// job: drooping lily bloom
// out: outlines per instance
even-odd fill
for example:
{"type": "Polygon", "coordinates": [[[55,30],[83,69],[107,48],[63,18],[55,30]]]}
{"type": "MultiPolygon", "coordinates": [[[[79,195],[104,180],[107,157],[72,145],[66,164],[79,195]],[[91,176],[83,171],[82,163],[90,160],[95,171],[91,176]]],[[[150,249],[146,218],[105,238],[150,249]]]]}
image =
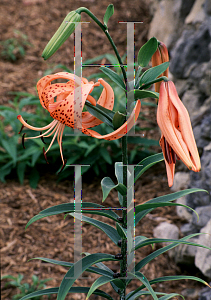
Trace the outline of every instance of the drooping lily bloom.
{"type": "MultiPolygon", "coordinates": [[[[163,42],[158,42],[158,47],[156,51],[153,55],[151,60],[152,62],[152,67],[158,66],[159,65],[165,62],[168,62],[169,60],[168,50],[166,46],[163,42]]],[[[156,84],[155,82],[155,92],[159,92],[160,88],[161,82],[157,82],[156,84]]],[[[168,72],[169,68],[168,68],[159,76],[158,77],[164,76],[168,77],[168,72]]]]}
{"type": "Polygon", "coordinates": [[[104,88],[97,102],[100,105],[107,109],[112,110],[114,105],[114,92],[110,85],[102,79],[98,79],[98,83],[90,82],[85,78],[80,78],[73,74],[64,72],[60,72],[53,75],[46,76],[40,79],[37,84],[37,88],[40,102],[44,109],[48,110],[54,120],[46,126],[42,127],[36,127],[29,125],[19,114],[17,117],[22,124],[29,129],[41,132],[37,137],[27,137],[23,136],[23,144],[25,139],[43,138],[53,135],[50,145],[46,151],[42,148],[47,162],[46,153],[48,152],[57,136],[57,140],[60,147],[61,159],[62,157],[63,167],[65,164],[62,152],[62,137],[65,126],[78,129],[87,135],[100,139],[110,140],[119,139],[129,131],[133,126],[139,115],[141,104],[139,99],[132,113],[128,119],[123,125],[113,132],[105,135],[102,135],[88,128],[95,127],[103,122],[92,115],[88,112],[82,112],[86,99],[93,105],[96,106],[96,101],[90,94],[95,87],[101,84],[104,88]],[[63,83],[52,83],[52,81],[57,79],[64,79],[69,81],[63,83]]]}
{"type": "Polygon", "coordinates": [[[168,183],[170,187],[173,185],[174,174],[176,159],[181,159],[188,168],[196,172],[199,172],[201,168],[200,160],[197,148],[192,129],[189,115],[185,107],[178,96],[174,83],[171,81],[166,82],[162,81],[160,88],[160,93],[157,112],[157,121],[162,133],[160,141],[160,145],[162,149],[164,156],[167,171],[168,183]]]}

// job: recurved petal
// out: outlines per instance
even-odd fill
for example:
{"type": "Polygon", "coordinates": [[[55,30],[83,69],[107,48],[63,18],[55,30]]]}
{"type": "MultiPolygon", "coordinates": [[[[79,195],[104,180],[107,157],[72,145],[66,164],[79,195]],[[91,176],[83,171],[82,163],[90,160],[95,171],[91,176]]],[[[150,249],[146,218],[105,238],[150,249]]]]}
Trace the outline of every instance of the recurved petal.
{"type": "MultiPolygon", "coordinates": [[[[97,80],[99,81],[98,82],[103,85],[104,88],[97,102],[97,104],[98,104],[110,110],[112,110],[114,105],[114,93],[112,87],[105,81],[101,78],[97,80]]],[[[88,112],[83,112],[83,117],[82,119],[83,123],[82,123],[85,128],[91,128],[96,126],[102,123],[103,122],[93,116],[88,112]]]]}
{"type": "Polygon", "coordinates": [[[138,99],[134,109],[132,113],[128,119],[123,125],[113,132],[109,134],[105,135],[102,135],[94,131],[89,129],[83,128],[82,132],[84,132],[84,133],[92,136],[93,137],[100,139],[111,140],[118,139],[122,137],[128,132],[130,131],[130,130],[134,125],[134,124],[138,117],[140,111],[141,105],[140,99],[139,101],[138,99]]]}

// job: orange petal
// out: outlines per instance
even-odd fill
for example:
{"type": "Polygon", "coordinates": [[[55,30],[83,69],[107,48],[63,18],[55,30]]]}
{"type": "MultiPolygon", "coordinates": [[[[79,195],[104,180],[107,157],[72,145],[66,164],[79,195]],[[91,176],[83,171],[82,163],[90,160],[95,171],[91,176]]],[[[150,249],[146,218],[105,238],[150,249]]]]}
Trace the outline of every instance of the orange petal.
{"type": "Polygon", "coordinates": [[[171,147],[188,168],[191,169],[193,168],[193,164],[190,158],[187,154],[186,150],[183,146],[183,144],[176,134],[175,131],[174,125],[172,121],[170,108],[169,105],[169,101],[171,101],[171,99],[169,96],[168,89],[168,85],[169,81],[167,82],[162,82],[160,88],[160,93],[157,112],[157,121],[162,133],[171,147]]]}
{"type": "Polygon", "coordinates": [[[168,184],[170,188],[173,184],[174,179],[175,165],[172,161],[172,163],[168,163],[165,157],[165,149],[164,140],[164,136],[162,135],[159,144],[160,142],[160,145],[162,149],[162,151],[164,155],[164,159],[166,167],[167,176],[168,180],[168,184]]]}
{"type": "Polygon", "coordinates": [[[193,171],[197,171],[196,172],[200,171],[201,167],[198,151],[193,133],[193,132],[189,115],[187,110],[183,104],[178,96],[175,86],[173,82],[169,81],[169,96],[173,105],[174,105],[178,112],[178,116],[179,128],[181,132],[182,137],[185,143],[186,144],[190,154],[190,159],[192,160],[193,166],[193,171]]]}
{"type": "MultiPolygon", "coordinates": [[[[110,85],[101,78],[97,80],[99,81],[98,82],[103,85],[104,88],[98,101],[96,103],[110,110],[112,110],[114,105],[114,94],[113,90],[110,85]]],[[[93,116],[88,112],[83,112],[82,117],[82,123],[85,128],[91,128],[96,126],[102,123],[103,122],[93,116]]]]}
{"type": "Polygon", "coordinates": [[[91,130],[84,128],[83,128],[82,132],[84,132],[84,133],[92,136],[93,137],[100,139],[111,140],[118,139],[125,135],[126,133],[130,131],[130,130],[134,125],[134,124],[138,117],[140,111],[141,105],[140,99],[139,101],[138,99],[134,109],[132,113],[128,119],[123,125],[113,132],[109,134],[105,135],[102,135],[92,130],[91,130]]]}

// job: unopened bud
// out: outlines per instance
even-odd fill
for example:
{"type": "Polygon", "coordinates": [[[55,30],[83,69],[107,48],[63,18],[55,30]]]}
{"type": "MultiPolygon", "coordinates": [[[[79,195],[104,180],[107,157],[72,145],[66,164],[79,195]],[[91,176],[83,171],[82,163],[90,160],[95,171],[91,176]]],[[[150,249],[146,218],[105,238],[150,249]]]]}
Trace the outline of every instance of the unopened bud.
{"type": "Polygon", "coordinates": [[[76,26],[77,26],[77,22],[80,22],[82,16],[75,11],[71,11],[65,18],[60,26],[56,32],[48,43],[44,50],[42,54],[42,56],[45,60],[52,56],[67,39],[74,31],[76,26]]]}
{"type": "MultiPolygon", "coordinates": [[[[168,50],[166,46],[163,42],[159,42],[158,45],[158,47],[155,53],[153,54],[152,59],[152,67],[158,66],[159,65],[165,62],[168,62],[169,60],[168,50]]],[[[155,85],[155,91],[158,92],[160,88],[161,82],[156,82],[155,85]]],[[[159,76],[158,77],[164,76],[168,77],[168,69],[170,68],[168,68],[159,76]]]]}

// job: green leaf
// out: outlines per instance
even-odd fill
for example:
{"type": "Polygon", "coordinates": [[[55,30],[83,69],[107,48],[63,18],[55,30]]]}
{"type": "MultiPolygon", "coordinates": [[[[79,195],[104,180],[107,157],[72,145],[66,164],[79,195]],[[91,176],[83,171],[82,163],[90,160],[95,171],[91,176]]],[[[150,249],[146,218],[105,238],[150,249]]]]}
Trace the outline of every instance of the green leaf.
{"type": "Polygon", "coordinates": [[[169,66],[169,62],[166,62],[159,65],[149,69],[144,72],[140,78],[140,82],[139,85],[142,86],[143,84],[147,84],[149,82],[154,80],[166,70],[169,66]]]}
{"type": "MultiPolygon", "coordinates": [[[[169,202],[177,199],[189,194],[196,192],[207,192],[206,190],[194,188],[192,189],[188,189],[181,191],[166,195],[155,198],[148,201],[144,204],[156,203],[169,202]]],[[[148,209],[145,211],[140,212],[136,214],[135,219],[135,225],[146,215],[154,208],[150,208],[152,209],[148,209]]]]}
{"type": "MultiPolygon", "coordinates": [[[[102,269],[104,268],[100,267],[102,268],[90,267],[85,271],[101,275],[108,276],[112,277],[113,279],[113,274],[114,272],[108,268],[109,267],[102,269]]],[[[71,268],[72,267],[74,263],[67,262],[63,261],[60,261],[52,259],[41,257],[36,257],[36,258],[29,259],[31,260],[38,259],[43,261],[49,263],[62,266],[65,267],[71,268]]],[[[96,264],[96,265],[97,266],[99,263],[96,264]]],[[[106,267],[105,264],[104,266],[106,267]]]]}
{"type": "Polygon", "coordinates": [[[156,295],[156,294],[152,288],[149,281],[147,279],[142,273],[138,272],[135,273],[135,275],[129,272],[128,271],[128,275],[134,277],[132,278],[136,278],[140,280],[149,291],[151,295],[154,298],[152,299],[158,300],[158,299],[156,295]]]}
{"type": "Polygon", "coordinates": [[[95,281],[90,288],[90,289],[87,295],[86,299],[88,299],[94,292],[97,288],[105,284],[110,282],[111,283],[113,281],[118,282],[120,287],[123,288],[125,287],[123,283],[120,279],[116,279],[105,276],[102,276],[100,277],[96,280],[95,281]]]}
{"type": "Polygon", "coordinates": [[[111,190],[114,188],[122,195],[126,195],[127,194],[127,190],[126,186],[120,183],[119,182],[116,186],[110,177],[104,177],[101,182],[101,185],[103,193],[103,199],[102,201],[104,202],[111,190]]]}
{"type": "Polygon", "coordinates": [[[100,149],[100,153],[102,157],[107,163],[112,164],[112,160],[111,157],[108,152],[106,148],[101,147],[100,149]]]}
{"type": "Polygon", "coordinates": [[[30,173],[29,179],[29,183],[31,188],[36,189],[38,183],[40,178],[40,175],[36,168],[35,167],[33,168],[32,169],[30,173]]]}
{"type": "Polygon", "coordinates": [[[151,59],[152,55],[154,54],[157,49],[158,45],[157,39],[154,37],[153,37],[143,45],[140,49],[138,53],[138,65],[142,67],[147,67],[148,64],[151,59]]]}
{"type": "MultiPolygon", "coordinates": [[[[65,204],[61,204],[54,206],[50,207],[42,211],[37,215],[34,216],[27,224],[25,228],[26,230],[30,224],[31,225],[34,222],[45,217],[63,213],[74,212],[75,210],[75,204],[73,203],[63,203],[65,204]]],[[[103,211],[104,206],[97,204],[89,202],[82,202],[81,208],[86,209],[84,208],[88,208],[88,210],[84,212],[89,212],[93,213],[97,211],[95,210],[90,210],[90,208],[99,208],[99,212],[103,213],[103,215],[109,217],[114,220],[116,220],[118,216],[115,212],[111,211],[103,211]]]]}
{"type": "Polygon", "coordinates": [[[117,221],[116,224],[116,228],[118,233],[120,237],[124,239],[127,238],[127,230],[121,226],[117,221]]]}
{"type": "Polygon", "coordinates": [[[151,253],[146,257],[139,262],[135,267],[135,271],[139,271],[141,269],[148,263],[155,258],[164,253],[174,248],[180,244],[180,241],[185,241],[194,236],[199,235],[197,234],[193,234],[188,236],[187,236],[179,240],[178,241],[166,246],[159,249],[151,253]]]}
{"type": "Polygon", "coordinates": [[[88,112],[100,120],[105,123],[112,128],[113,128],[113,125],[112,120],[105,110],[103,112],[102,108],[103,107],[97,104],[96,105],[96,106],[93,105],[87,101],[86,102],[86,107],[88,112]]]}
{"type": "Polygon", "coordinates": [[[135,89],[135,90],[129,92],[128,94],[133,93],[134,93],[134,100],[143,99],[143,98],[147,98],[149,97],[158,99],[159,97],[159,93],[151,91],[145,90],[139,90],[135,89]]]}
{"type": "Polygon", "coordinates": [[[120,239],[119,235],[114,227],[111,226],[103,222],[93,219],[89,217],[87,217],[83,215],[75,213],[70,213],[71,216],[76,218],[77,219],[81,220],[98,228],[104,232],[117,246],[118,244],[118,240],[120,239]]]}
{"type": "MultiPolygon", "coordinates": [[[[176,242],[176,243],[189,245],[196,246],[204,248],[211,250],[211,248],[207,247],[208,246],[203,246],[203,245],[191,242],[184,241],[180,240],[169,239],[153,238],[152,239],[148,239],[143,241],[141,241],[137,244],[135,246],[135,250],[136,250],[147,245],[153,244],[156,243],[172,243],[176,242]]],[[[206,234],[204,233],[199,233],[202,234],[206,234]]],[[[134,250],[133,248],[132,250],[134,250]]]]}
{"type": "MultiPolygon", "coordinates": [[[[139,291],[139,289],[135,289],[137,290],[131,292],[126,296],[126,300],[134,300],[141,296],[150,295],[152,294],[148,291],[139,291]]],[[[166,296],[167,298],[165,299],[168,299],[173,297],[180,296],[184,299],[185,299],[182,295],[174,293],[169,294],[158,292],[154,293],[157,295],[161,295],[165,297],[166,296]]],[[[162,297],[158,298],[160,299],[164,298],[162,297]]]]}
{"type": "Polygon", "coordinates": [[[17,165],[16,171],[17,171],[18,178],[21,184],[23,184],[24,177],[26,166],[26,162],[19,162],[17,165]]]}
{"type": "Polygon", "coordinates": [[[113,123],[114,130],[118,129],[120,127],[124,124],[126,120],[126,116],[118,111],[117,111],[114,116],[113,119],[112,123],[113,123]]]}
{"type": "Polygon", "coordinates": [[[106,12],[103,19],[104,24],[107,28],[107,24],[110,17],[112,16],[114,12],[114,8],[113,4],[109,4],[107,8],[106,12]]]}
{"type": "Polygon", "coordinates": [[[75,263],[73,267],[67,272],[63,279],[59,288],[58,295],[58,299],[60,300],[64,300],[69,290],[72,286],[77,278],[88,268],[92,265],[99,262],[104,261],[115,261],[118,259],[115,259],[113,255],[108,254],[96,253],[97,254],[92,254],[83,258],[75,263]],[[78,273],[76,274],[73,273],[78,273]]]}
{"type": "Polygon", "coordinates": [[[126,91],[126,87],[122,79],[118,74],[107,67],[100,67],[99,69],[105,74],[114,82],[121,88],[125,91],[126,91]]]}
{"type": "Polygon", "coordinates": [[[12,158],[14,163],[16,163],[17,159],[17,138],[19,137],[15,136],[17,137],[13,137],[9,140],[11,141],[8,141],[4,139],[1,140],[2,145],[3,147],[11,157],[12,158]]]}
{"type": "Polygon", "coordinates": [[[134,182],[136,182],[136,181],[144,172],[155,164],[164,160],[163,153],[159,153],[159,154],[152,155],[144,159],[139,163],[138,164],[135,168],[134,173],[134,182]]]}
{"type": "MultiPolygon", "coordinates": [[[[191,276],[181,275],[175,276],[165,276],[151,280],[149,281],[150,285],[158,283],[167,281],[182,280],[188,280],[186,279],[197,281],[206,285],[209,286],[207,282],[197,277],[191,276]]],[[[144,285],[142,285],[134,291],[130,293],[130,297],[126,298],[127,300],[131,299],[130,300],[136,299],[134,298],[129,298],[134,295],[133,294],[135,291],[136,293],[141,290],[146,286],[144,285]]]]}
{"type": "MultiPolygon", "coordinates": [[[[19,300],[22,300],[31,299],[31,298],[44,296],[45,295],[58,294],[59,288],[57,287],[53,288],[50,288],[38,291],[36,291],[26,295],[19,300]]],[[[89,289],[89,287],[71,287],[71,289],[67,292],[70,293],[88,293],[89,289]]],[[[94,294],[105,298],[111,300],[113,300],[113,298],[109,295],[103,291],[99,290],[95,290],[94,294]]]]}

